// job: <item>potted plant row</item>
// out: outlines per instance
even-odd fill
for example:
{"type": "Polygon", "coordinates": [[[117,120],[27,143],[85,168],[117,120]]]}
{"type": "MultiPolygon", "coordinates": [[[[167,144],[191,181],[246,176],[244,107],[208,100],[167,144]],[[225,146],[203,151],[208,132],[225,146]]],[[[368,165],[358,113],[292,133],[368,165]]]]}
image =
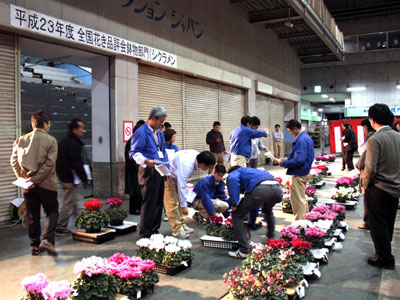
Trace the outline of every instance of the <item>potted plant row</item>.
{"type": "Polygon", "coordinates": [[[319,264],[312,262],[319,258],[316,253],[322,252],[327,257],[328,249],[324,249],[326,240],[339,222],[343,221],[345,217],[343,206],[339,205],[331,206],[321,205],[316,207],[305,217],[310,219],[296,221],[281,230],[281,240],[270,239],[266,245],[252,243],[253,249],[251,253],[243,262],[241,266],[224,275],[224,283],[229,284],[229,294],[221,299],[261,299],[287,300],[295,298],[305,292],[300,292],[305,284],[304,277],[311,278],[320,277],[319,264]]]}
{"type": "Polygon", "coordinates": [[[185,240],[181,240],[171,236],[164,237],[162,234],[154,234],[149,238],[142,238],[135,243],[138,247],[135,254],[143,259],[148,259],[152,260],[156,263],[155,270],[160,273],[172,276],[186,269],[191,267],[192,261],[194,258],[191,241],[185,240]]]}

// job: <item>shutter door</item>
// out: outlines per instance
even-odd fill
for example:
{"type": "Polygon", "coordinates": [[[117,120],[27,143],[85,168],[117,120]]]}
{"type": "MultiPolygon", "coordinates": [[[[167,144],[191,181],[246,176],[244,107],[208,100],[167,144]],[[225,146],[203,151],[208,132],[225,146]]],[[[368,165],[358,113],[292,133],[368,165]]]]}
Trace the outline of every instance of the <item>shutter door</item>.
{"type": "Polygon", "coordinates": [[[16,68],[15,35],[0,32],[0,167],[2,171],[0,175],[0,221],[10,220],[10,202],[17,197],[17,188],[10,183],[15,180],[15,176],[10,165],[10,159],[13,143],[16,138],[16,89],[17,85],[16,80],[16,68]]]}
{"type": "Polygon", "coordinates": [[[262,138],[263,142],[273,153],[273,144],[272,133],[275,129],[275,124],[281,124],[281,131],[283,131],[284,123],[284,102],[281,100],[266,96],[257,94],[256,103],[256,108],[257,116],[261,119],[261,124],[260,129],[265,129],[266,127],[271,135],[267,138],[262,138]]]}
{"type": "MultiPolygon", "coordinates": [[[[208,131],[212,129],[212,125],[214,121],[218,120],[218,96],[218,84],[213,83],[208,81],[190,77],[185,77],[185,135],[185,149],[193,149],[200,151],[209,150],[209,147],[206,143],[206,135],[208,131]]],[[[197,170],[190,179],[196,180],[205,176],[209,173],[205,171],[197,170]]]]}
{"type": "Polygon", "coordinates": [[[139,67],[139,81],[138,85],[139,105],[139,118],[146,121],[152,108],[156,106],[162,106],[167,110],[168,114],[167,121],[172,124],[172,128],[177,132],[177,135],[175,144],[181,149],[183,149],[183,117],[182,94],[182,75],[177,73],[170,72],[165,70],[140,64],[139,67]]]}
{"type": "Polygon", "coordinates": [[[242,90],[228,86],[220,85],[221,102],[220,105],[220,116],[219,120],[221,123],[221,131],[223,135],[226,151],[230,152],[230,141],[229,137],[232,130],[240,125],[240,121],[244,114],[244,93],[242,90]]]}
{"type": "Polygon", "coordinates": [[[190,77],[185,77],[185,149],[193,149],[200,151],[209,150],[209,147],[206,143],[206,135],[208,131],[212,129],[212,125],[214,121],[218,120],[218,84],[203,80],[190,77]]]}

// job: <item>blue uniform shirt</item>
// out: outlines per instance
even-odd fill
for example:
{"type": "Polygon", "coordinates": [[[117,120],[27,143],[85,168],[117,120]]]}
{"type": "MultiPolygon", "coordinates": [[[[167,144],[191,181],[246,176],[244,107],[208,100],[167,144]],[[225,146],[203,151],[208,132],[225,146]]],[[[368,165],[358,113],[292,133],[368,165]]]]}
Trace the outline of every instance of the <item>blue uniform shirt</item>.
{"type": "Polygon", "coordinates": [[[314,144],[312,140],[308,134],[304,131],[298,135],[293,143],[292,149],[289,156],[287,161],[282,162],[282,166],[288,169],[287,171],[287,175],[304,176],[308,175],[310,171],[314,158],[314,144]]]}
{"type": "Polygon", "coordinates": [[[165,147],[166,149],[170,149],[176,151],[174,152],[178,152],[179,150],[178,146],[174,144],[171,144],[171,145],[167,143],[166,142],[165,147]]]}
{"type": "Polygon", "coordinates": [[[251,139],[261,137],[266,137],[267,135],[266,131],[252,129],[243,125],[240,125],[231,132],[230,137],[230,150],[231,154],[244,156],[249,157],[251,156],[251,139]]]}
{"type": "Polygon", "coordinates": [[[144,125],[140,127],[136,130],[132,136],[131,141],[131,148],[129,152],[129,157],[132,158],[137,153],[141,153],[146,159],[155,160],[168,161],[168,157],[166,151],[165,152],[166,146],[165,138],[163,132],[159,129],[157,132],[158,142],[157,146],[153,133],[150,128],[148,124],[144,124],[144,125]],[[163,158],[159,158],[159,151],[163,152],[163,158]]]}
{"type": "Polygon", "coordinates": [[[264,170],[260,170],[251,168],[244,168],[242,167],[230,173],[227,179],[227,185],[231,203],[235,202],[237,207],[240,202],[240,194],[244,194],[251,193],[257,184],[262,181],[268,179],[274,179],[274,176],[268,172],[264,170]]]}
{"type": "Polygon", "coordinates": [[[195,186],[193,191],[197,194],[196,199],[201,199],[202,204],[205,208],[210,216],[212,216],[212,212],[216,212],[214,206],[211,200],[217,198],[223,201],[227,201],[227,196],[225,192],[225,185],[223,181],[221,181],[216,186],[215,180],[213,175],[208,175],[200,180],[195,186]]]}

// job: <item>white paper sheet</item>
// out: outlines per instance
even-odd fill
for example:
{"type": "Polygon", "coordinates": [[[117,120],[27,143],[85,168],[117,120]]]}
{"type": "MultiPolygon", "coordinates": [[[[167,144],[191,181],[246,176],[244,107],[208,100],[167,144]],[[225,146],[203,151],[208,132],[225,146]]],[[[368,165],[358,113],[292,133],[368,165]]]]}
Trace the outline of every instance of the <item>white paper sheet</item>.
{"type": "Polygon", "coordinates": [[[15,199],[10,202],[16,207],[18,207],[24,202],[24,198],[15,198],[15,199]]]}
{"type": "Polygon", "coordinates": [[[190,190],[189,191],[186,196],[186,200],[188,203],[192,203],[194,200],[197,194],[194,192],[190,190]]]}
{"type": "Polygon", "coordinates": [[[168,168],[167,168],[165,164],[157,164],[155,167],[155,168],[159,173],[163,178],[163,176],[167,176],[170,175],[170,172],[168,168]]]}
{"type": "Polygon", "coordinates": [[[279,163],[280,161],[281,160],[277,158],[270,152],[265,152],[264,155],[269,158],[270,158],[276,162],[279,163]]]}
{"type": "Polygon", "coordinates": [[[28,181],[27,183],[26,179],[25,179],[21,177],[18,178],[18,179],[11,183],[21,188],[26,189],[30,187],[33,183],[34,182],[28,181]]]}

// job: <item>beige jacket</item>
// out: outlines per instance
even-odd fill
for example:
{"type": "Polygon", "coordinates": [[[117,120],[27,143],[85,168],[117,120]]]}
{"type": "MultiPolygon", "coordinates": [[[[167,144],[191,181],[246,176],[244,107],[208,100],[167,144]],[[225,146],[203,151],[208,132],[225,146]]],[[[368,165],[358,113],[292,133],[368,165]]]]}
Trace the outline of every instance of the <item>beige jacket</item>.
{"type": "Polygon", "coordinates": [[[367,149],[365,152],[365,159],[364,170],[361,176],[361,181],[364,188],[373,185],[383,190],[393,197],[400,198],[400,158],[399,154],[400,144],[400,134],[396,132],[389,127],[384,127],[372,135],[367,142],[367,149]]]}
{"type": "Polygon", "coordinates": [[[58,147],[56,139],[42,129],[34,129],[33,131],[16,139],[14,143],[10,162],[16,177],[22,177],[26,178],[30,177],[36,186],[53,191],[58,191],[58,186],[56,172],[55,170],[57,157],[58,147]]]}

